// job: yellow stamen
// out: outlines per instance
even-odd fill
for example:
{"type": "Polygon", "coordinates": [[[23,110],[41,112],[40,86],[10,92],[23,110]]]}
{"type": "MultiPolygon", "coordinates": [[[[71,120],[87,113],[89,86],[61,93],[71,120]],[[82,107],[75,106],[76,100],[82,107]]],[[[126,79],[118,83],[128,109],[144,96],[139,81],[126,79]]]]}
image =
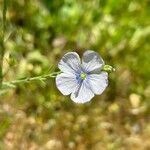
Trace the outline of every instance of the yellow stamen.
{"type": "Polygon", "coordinates": [[[87,75],[85,73],[81,73],[80,76],[80,78],[84,80],[84,78],[85,80],[87,75]]]}

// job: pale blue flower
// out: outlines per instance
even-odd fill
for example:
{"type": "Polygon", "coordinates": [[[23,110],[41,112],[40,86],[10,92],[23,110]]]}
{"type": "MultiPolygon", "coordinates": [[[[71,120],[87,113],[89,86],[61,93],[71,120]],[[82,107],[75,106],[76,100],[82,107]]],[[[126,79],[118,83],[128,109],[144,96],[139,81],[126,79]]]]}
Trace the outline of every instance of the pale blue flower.
{"type": "Polygon", "coordinates": [[[71,94],[71,98],[74,102],[79,103],[84,103],[89,101],[93,98],[95,94],[99,95],[104,91],[108,84],[108,73],[101,70],[103,69],[104,63],[103,59],[96,52],[89,50],[88,50],[83,54],[83,58],[81,62],[79,56],[76,52],[69,52],[64,55],[60,61],[58,65],[59,69],[63,72],[61,74],[57,75],[56,80],[56,84],[58,88],[63,95],[67,95],[71,94]]]}

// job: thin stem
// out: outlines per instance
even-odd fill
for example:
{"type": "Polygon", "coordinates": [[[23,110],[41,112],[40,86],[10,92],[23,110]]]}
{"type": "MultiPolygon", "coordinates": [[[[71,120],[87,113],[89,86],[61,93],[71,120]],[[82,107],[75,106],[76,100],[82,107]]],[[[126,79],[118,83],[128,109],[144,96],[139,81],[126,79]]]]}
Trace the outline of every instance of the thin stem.
{"type": "Polygon", "coordinates": [[[43,82],[44,81],[48,78],[55,78],[58,74],[62,73],[60,71],[58,72],[54,72],[49,74],[33,77],[29,77],[25,78],[12,81],[7,82],[3,82],[2,85],[2,89],[16,88],[17,85],[31,82],[35,81],[39,81],[43,82]]]}
{"type": "Polygon", "coordinates": [[[3,77],[3,60],[5,49],[4,43],[5,39],[5,35],[6,25],[6,18],[7,4],[7,0],[4,0],[3,3],[3,11],[2,26],[2,31],[3,29],[2,36],[0,42],[0,86],[1,88],[3,77]]]}

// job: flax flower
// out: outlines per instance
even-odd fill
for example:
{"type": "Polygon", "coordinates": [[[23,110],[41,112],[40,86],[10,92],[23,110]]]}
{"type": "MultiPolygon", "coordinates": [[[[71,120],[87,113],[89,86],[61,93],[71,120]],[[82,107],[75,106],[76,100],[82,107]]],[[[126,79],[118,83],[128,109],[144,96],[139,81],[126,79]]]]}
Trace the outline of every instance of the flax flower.
{"type": "Polygon", "coordinates": [[[58,65],[58,67],[61,71],[62,73],[56,76],[56,83],[57,87],[63,95],[70,95],[71,93],[71,98],[74,102],[79,103],[84,103],[90,101],[94,96],[95,95],[100,95],[106,88],[108,84],[108,73],[104,71],[102,71],[104,65],[104,61],[103,60],[99,55],[98,53],[91,50],[86,50],[88,51],[84,52],[82,60],[81,61],[79,55],[75,52],[69,52],[64,55],[60,61],[58,65]]]}

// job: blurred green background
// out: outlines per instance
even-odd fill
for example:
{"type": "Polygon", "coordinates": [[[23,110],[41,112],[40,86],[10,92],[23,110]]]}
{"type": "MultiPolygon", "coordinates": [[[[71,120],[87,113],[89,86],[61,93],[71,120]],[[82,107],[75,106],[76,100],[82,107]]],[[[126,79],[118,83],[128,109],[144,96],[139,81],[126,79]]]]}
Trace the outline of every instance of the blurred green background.
{"type": "MultiPolygon", "coordinates": [[[[55,83],[55,79],[48,79],[45,84],[40,82],[35,82],[20,85],[15,89],[7,91],[0,91],[0,149],[5,150],[150,150],[150,0],[8,0],[7,6],[6,39],[5,46],[4,65],[3,69],[5,74],[4,80],[8,81],[29,76],[36,76],[57,70],[57,66],[58,62],[65,53],[69,51],[76,51],[81,57],[85,50],[90,49],[97,51],[102,56],[106,63],[114,66],[117,71],[109,75],[109,85],[106,91],[100,96],[96,96],[91,102],[80,105],[71,101],[69,97],[63,96],[57,89],[55,83]]],[[[3,0],[0,0],[0,11],[2,10],[3,0]]],[[[2,11],[1,11],[0,24],[2,24],[2,11]]]]}

